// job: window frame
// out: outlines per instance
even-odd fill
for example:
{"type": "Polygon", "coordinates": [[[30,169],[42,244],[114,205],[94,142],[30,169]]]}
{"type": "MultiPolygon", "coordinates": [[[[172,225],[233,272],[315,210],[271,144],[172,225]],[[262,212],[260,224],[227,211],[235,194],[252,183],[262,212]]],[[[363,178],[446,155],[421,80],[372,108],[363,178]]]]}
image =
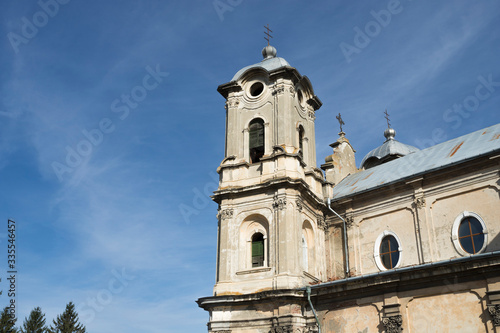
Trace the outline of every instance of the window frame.
{"type": "Polygon", "coordinates": [[[255,232],[251,237],[251,268],[256,268],[265,267],[266,258],[265,253],[266,247],[265,245],[266,241],[265,236],[263,233],[259,232],[255,232]],[[254,257],[258,257],[254,255],[254,245],[258,242],[262,242],[262,255],[261,264],[257,266],[254,266],[254,257]],[[254,239],[257,235],[261,235],[262,240],[254,240],[254,239]]]}
{"type": "Polygon", "coordinates": [[[374,256],[375,262],[380,271],[385,271],[399,268],[403,260],[403,252],[402,243],[400,239],[397,234],[389,230],[385,230],[378,236],[375,242],[374,247],[374,256]],[[398,244],[399,259],[396,265],[392,268],[386,268],[383,263],[381,257],[380,253],[380,249],[383,239],[387,236],[393,236],[396,240],[398,244]]]}
{"type": "Polygon", "coordinates": [[[460,255],[465,256],[471,256],[482,253],[486,250],[488,242],[488,230],[484,221],[477,213],[466,211],[464,211],[455,218],[452,228],[452,241],[454,245],[455,249],[460,255]],[[480,223],[482,227],[482,231],[484,236],[484,240],[481,249],[474,254],[468,252],[463,249],[459,237],[459,228],[463,220],[468,217],[473,217],[477,219],[480,223]]]}
{"type": "Polygon", "coordinates": [[[261,162],[261,158],[265,155],[266,140],[265,125],[264,119],[257,117],[252,119],[249,123],[248,128],[248,151],[250,163],[252,164],[261,162]],[[260,137],[260,131],[262,131],[262,146],[255,147],[251,147],[252,143],[252,126],[257,125],[262,126],[255,131],[259,131],[256,135],[260,137]],[[253,149],[257,150],[259,147],[259,152],[253,159],[252,154],[253,149]],[[260,150],[261,147],[261,152],[260,150]]]}

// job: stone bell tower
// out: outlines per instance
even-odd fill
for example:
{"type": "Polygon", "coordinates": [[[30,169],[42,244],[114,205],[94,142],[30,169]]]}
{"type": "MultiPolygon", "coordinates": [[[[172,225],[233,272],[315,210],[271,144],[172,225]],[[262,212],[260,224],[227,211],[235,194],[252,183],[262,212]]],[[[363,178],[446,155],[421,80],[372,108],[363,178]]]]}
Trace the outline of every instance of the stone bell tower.
{"type": "MultiPolygon", "coordinates": [[[[277,56],[277,50],[268,44],[262,51],[263,61],[240,69],[229,82],[219,86],[218,91],[226,100],[226,127],[225,156],[217,170],[220,176],[219,188],[214,192],[213,200],[219,204],[216,281],[214,296],[198,300],[199,304],[211,313],[210,331],[231,328],[231,332],[239,332],[230,322],[238,320],[241,329],[255,325],[269,327],[261,332],[266,332],[278,322],[281,315],[298,327],[306,327],[305,317],[290,318],[291,311],[300,312],[304,301],[302,294],[296,304],[287,304],[287,310],[272,311],[264,316],[234,309],[239,305],[237,298],[300,288],[327,278],[324,252],[325,230],[323,189],[325,181],[321,170],[316,167],[315,141],[315,113],[321,106],[321,102],[315,95],[311,83],[307,77],[303,76],[284,59],[277,56]]],[[[262,305],[266,302],[259,302],[255,309],[262,305]]]]}
{"type": "Polygon", "coordinates": [[[315,111],[321,106],[320,100],[315,96],[311,83],[285,60],[276,56],[276,48],[267,45],[262,52],[264,59],[258,64],[246,67],[237,72],[230,82],[219,86],[218,90],[226,99],[226,142],[225,157],[218,169],[220,176],[220,185],[213,198],[220,206],[220,218],[216,294],[249,293],[265,290],[295,288],[325,275],[324,264],[317,253],[323,242],[323,233],[319,232],[322,213],[315,208],[322,199],[322,173],[316,166],[314,130],[315,111]]]}

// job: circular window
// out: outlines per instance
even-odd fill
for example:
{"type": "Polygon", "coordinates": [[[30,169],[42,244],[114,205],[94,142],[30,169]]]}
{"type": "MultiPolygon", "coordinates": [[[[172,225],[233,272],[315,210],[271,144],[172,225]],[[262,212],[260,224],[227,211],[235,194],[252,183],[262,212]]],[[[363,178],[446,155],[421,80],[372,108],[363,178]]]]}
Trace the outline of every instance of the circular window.
{"type": "Polygon", "coordinates": [[[250,95],[253,97],[257,97],[263,92],[264,88],[264,87],[263,83],[259,82],[257,82],[252,85],[251,84],[250,91],[250,95]]]}
{"type": "Polygon", "coordinates": [[[465,255],[476,254],[484,251],[487,243],[487,234],[486,227],[479,215],[469,212],[464,212],[457,217],[454,223],[452,233],[452,237],[455,247],[460,254],[465,255]]]}
{"type": "Polygon", "coordinates": [[[381,260],[383,265],[386,269],[390,269],[395,268],[399,261],[399,246],[397,241],[395,237],[391,235],[382,238],[379,252],[381,260]]]}
{"type": "Polygon", "coordinates": [[[402,252],[399,239],[395,233],[388,231],[384,231],[377,239],[375,243],[374,254],[375,260],[377,267],[381,270],[386,270],[396,268],[400,266],[401,262],[401,252],[402,252]]]}

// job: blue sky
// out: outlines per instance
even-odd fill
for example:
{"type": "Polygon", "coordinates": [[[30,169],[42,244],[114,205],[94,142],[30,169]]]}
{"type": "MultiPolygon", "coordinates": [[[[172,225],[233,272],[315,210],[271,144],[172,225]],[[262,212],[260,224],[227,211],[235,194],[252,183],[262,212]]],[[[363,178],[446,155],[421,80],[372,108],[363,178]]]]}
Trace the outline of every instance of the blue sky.
{"type": "Polygon", "coordinates": [[[332,152],[328,145],[337,139],[338,127],[334,116],[341,112],[346,124],[343,128],[357,152],[357,165],[367,152],[381,144],[386,126],[383,112],[387,107],[399,141],[423,148],[500,122],[500,61],[500,4],[497,0],[472,1],[332,1],[328,2],[235,0],[206,1],[62,1],[19,1],[4,2],[0,16],[0,233],[1,307],[6,305],[7,218],[15,218],[17,225],[18,311],[20,323],[33,307],[40,306],[50,320],[63,311],[67,301],[74,301],[89,332],[206,332],[207,313],[196,306],[195,299],[211,295],[215,277],[217,206],[207,198],[215,188],[216,168],[223,159],[225,114],[224,100],[216,91],[217,86],[230,80],[237,70],[261,60],[265,24],[270,24],[278,54],[310,79],[324,106],[317,112],[316,135],[318,165],[332,152]]]}

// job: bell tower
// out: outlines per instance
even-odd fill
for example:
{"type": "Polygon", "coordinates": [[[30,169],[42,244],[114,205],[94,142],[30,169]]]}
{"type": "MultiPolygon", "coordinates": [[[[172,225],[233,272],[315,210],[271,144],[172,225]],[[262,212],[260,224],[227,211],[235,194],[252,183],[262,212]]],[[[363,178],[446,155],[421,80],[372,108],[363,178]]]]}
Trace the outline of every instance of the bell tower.
{"type": "Polygon", "coordinates": [[[299,288],[326,278],[324,248],[325,227],[323,189],[325,182],[322,171],[316,167],[315,140],[315,113],[321,106],[321,102],[315,95],[311,83],[307,77],[303,76],[284,59],[277,56],[277,50],[268,44],[262,51],[263,61],[240,69],[229,82],[219,86],[218,91],[226,100],[226,125],[225,156],[217,170],[220,176],[219,188],[214,192],[213,200],[219,204],[218,225],[217,272],[214,295],[237,295],[257,293],[261,291],[299,288]]]}

